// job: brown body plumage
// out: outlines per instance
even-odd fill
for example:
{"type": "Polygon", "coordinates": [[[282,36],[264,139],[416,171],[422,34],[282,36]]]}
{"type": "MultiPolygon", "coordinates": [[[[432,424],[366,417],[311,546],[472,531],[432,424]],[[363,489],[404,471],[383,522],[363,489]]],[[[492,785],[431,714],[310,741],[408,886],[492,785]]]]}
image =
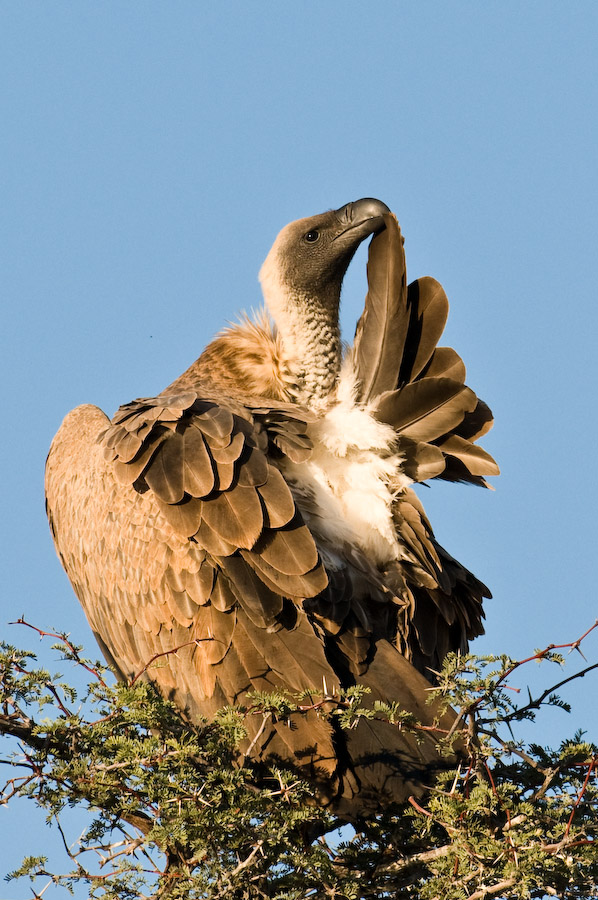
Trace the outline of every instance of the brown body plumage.
{"type": "MultiPolygon", "coordinates": [[[[47,506],[58,553],[108,661],[124,679],[142,672],[192,717],[210,715],[223,704],[240,702],[250,690],[323,688],[329,692],[357,682],[370,688],[370,699],[396,700],[428,723],[435,711],[425,704],[428,679],[450,650],[462,650],[481,629],[483,585],[438,545],[411,483],[434,477],[484,484],[484,476],[498,472],[492,459],[472,442],[491,427],[491,412],[464,384],[465,368],[454,350],[436,347],[448,312],[444,291],[433,279],[422,279],[407,287],[401,236],[396,221],[378,201],[361,201],[289,226],[279,236],[261,272],[266,300],[278,328],[265,315],[229,328],[212,342],[196,362],[159,396],[123,405],[111,422],[94,406],[79,407],[67,416],[53,442],[47,465],[47,506]],[[353,345],[341,369],[338,305],[342,277],[358,243],[373,233],[368,271],[369,291],[353,345]],[[155,654],[164,654],[157,665],[145,668],[155,654]]],[[[250,722],[248,740],[253,756],[290,758],[313,780],[322,801],[353,813],[417,790],[438,758],[434,739],[426,735],[420,743],[392,726],[374,721],[346,733],[314,714],[262,728],[250,722]]]]}

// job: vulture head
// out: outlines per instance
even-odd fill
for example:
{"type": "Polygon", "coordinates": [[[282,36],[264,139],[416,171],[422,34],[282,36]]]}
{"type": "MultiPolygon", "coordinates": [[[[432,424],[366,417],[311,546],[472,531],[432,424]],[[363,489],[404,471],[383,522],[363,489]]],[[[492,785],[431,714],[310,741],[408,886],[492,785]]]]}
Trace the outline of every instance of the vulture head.
{"type": "Polygon", "coordinates": [[[295,395],[307,403],[320,400],[328,394],[334,385],[340,366],[340,335],[338,321],[338,311],[343,277],[358,247],[364,239],[383,230],[385,226],[384,215],[390,212],[386,204],[374,198],[364,198],[318,215],[298,220],[287,225],[278,235],[260,271],[260,279],[266,304],[277,326],[299,388],[295,395]]]}
{"type": "Polygon", "coordinates": [[[276,314],[277,294],[283,293],[289,302],[301,298],[326,306],[335,312],[340,296],[341,284],[349,264],[360,243],[367,237],[382,230],[384,226],[383,216],[391,211],[385,204],[377,199],[365,198],[315,216],[301,219],[284,227],[277,237],[261,269],[260,277],[266,300],[276,314]]]}

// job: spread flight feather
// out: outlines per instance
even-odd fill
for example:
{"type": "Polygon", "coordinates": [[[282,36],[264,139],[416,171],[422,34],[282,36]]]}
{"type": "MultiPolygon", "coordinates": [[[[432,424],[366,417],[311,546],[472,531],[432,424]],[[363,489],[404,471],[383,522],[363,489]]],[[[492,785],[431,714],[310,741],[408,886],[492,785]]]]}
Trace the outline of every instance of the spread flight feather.
{"type": "MultiPolygon", "coordinates": [[[[449,307],[440,284],[426,277],[407,286],[403,241],[396,220],[380,201],[364,200],[287,226],[278,237],[260,273],[267,306],[276,324],[263,312],[223,331],[182,375],[159,396],[126,403],[110,421],[97,407],[81,406],[68,414],[53,442],[46,468],[47,510],[57,551],[108,661],[123,679],[142,672],[190,717],[209,716],[222,704],[242,702],[247,691],[321,689],[330,692],[357,682],[370,688],[370,699],[396,700],[430,725],[436,710],[424,704],[429,681],[449,650],[463,650],[482,629],[484,585],[440,547],[411,484],[432,477],[482,484],[499,470],[490,456],[472,443],[493,423],[489,409],[465,384],[465,367],[454,349],[437,347],[449,307]],[[368,292],[352,349],[341,361],[337,311],[342,279],[357,245],[369,234],[368,292]],[[160,666],[146,665],[161,652],[160,666]]],[[[247,744],[254,756],[291,760],[314,782],[320,801],[354,814],[418,791],[439,759],[435,742],[428,733],[421,741],[381,721],[364,722],[350,735],[313,713],[288,726],[274,722],[262,731],[249,720],[247,744]]]]}

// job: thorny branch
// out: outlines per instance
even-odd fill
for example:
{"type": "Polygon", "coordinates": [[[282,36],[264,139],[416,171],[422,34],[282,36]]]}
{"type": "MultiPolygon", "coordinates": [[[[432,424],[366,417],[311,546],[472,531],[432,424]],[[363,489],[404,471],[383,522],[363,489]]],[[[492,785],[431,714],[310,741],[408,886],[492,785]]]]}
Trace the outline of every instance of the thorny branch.
{"type": "MultiPolygon", "coordinates": [[[[531,662],[542,660],[548,657],[550,653],[556,650],[567,649],[571,652],[576,649],[583,656],[580,646],[583,641],[594,629],[598,627],[598,618],[580,637],[571,642],[559,644],[550,644],[543,649],[528,657],[515,662],[505,670],[493,684],[493,691],[499,687],[518,669],[531,662]]],[[[554,686],[544,693],[543,697],[547,696],[561,685],[584,675],[592,669],[597,667],[597,664],[583,671],[581,674],[577,674],[554,686]]],[[[482,697],[476,701],[478,705],[482,702],[482,697]]]]}
{"type": "MultiPolygon", "coordinates": [[[[544,691],[536,698],[531,700],[523,706],[504,716],[502,720],[505,724],[509,722],[523,718],[528,712],[539,709],[542,704],[552,695],[558,690],[570,682],[580,679],[590,672],[598,668],[598,663],[595,663],[560,681],[544,691]]],[[[529,661],[536,658],[532,657],[529,661]]]]}
{"type": "Polygon", "coordinates": [[[135,685],[139,680],[157,660],[173,655],[182,649],[189,646],[198,646],[205,641],[212,641],[214,638],[197,638],[182,643],[168,650],[157,653],[152,656],[143,667],[129,682],[131,686],[135,685]]]}
{"type": "Polygon", "coordinates": [[[70,653],[73,660],[80,667],[93,676],[104,688],[106,684],[99,670],[95,667],[90,666],[84,661],[80,655],[79,650],[70,640],[66,633],[56,633],[43,630],[28,622],[21,616],[16,621],[7,623],[11,625],[22,625],[37,632],[40,638],[49,637],[58,641],[64,645],[70,653]]]}
{"type": "MultiPolygon", "coordinates": [[[[62,732],[57,736],[23,710],[9,693],[3,695],[0,731],[21,741],[22,757],[0,760],[0,764],[24,768],[25,774],[7,779],[1,803],[29,793],[43,799],[45,787],[102,808],[97,791],[118,784],[118,795],[125,805],[105,808],[99,835],[119,830],[121,841],[85,839],[69,848],[56,811],[54,817],[63,836],[65,851],[77,870],[67,875],[51,875],[43,865],[36,869],[55,884],[74,879],[107,886],[124,878],[121,860],[144,859],[147,865],[135,865],[136,878],[150,877],[169,885],[166,897],[196,897],[191,888],[202,871],[215,889],[209,896],[238,896],[230,891],[235,881],[252,886],[256,896],[273,896],[274,888],[295,877],[309,878],[306,883],[320,885],[314,897],[344,897],[343,879],[356,881],[362,900],[375,900],[390,893],[429,900],[453,898],[452,889],[464,891],[470,900],[502,895],[515,897],[520,877],[530,879],[530,858],[540,853],[564,867],[559,896],[565,896],[572,879],[569,860],[594,848],[598,830],[589,811],[597,796],[593,783],[598,765],[598,753],[581,749],[579,758],[540,758],[534,750],[500,737],[497,725],[514,723],[525,713],[534,713],[555,691],[598,668],[598,662],[558,682],[518,709],[507,709],[492,719],[483,718],[485,709],[512,673],[526,663],[547,658],[554,649],[579,650],[583,640],[598,626],[598,621],[574,642],[549,646],[487,678],[475,697],[462,705],[459,717],[462,739],[471,755],[443,787],[441,783],[423,800],[410,796],[407,803],[411,816],[402,809],[379,847],[384,851],[373,866],[365,851],[368,825],[341,851],[333,851],[321,835],[335,824],[334,816],[326,825],[313,825],[319,815],[312,806],[306,813],[310,828],[283,839],[277,860],[270,859],[273,838],[250,836],[253,821],[270,822],[275,806],[262,821],[254,811],[244,820],[234,862],[219,875],[217,869],[235,831],[234,820],[227,820],[226,833],[212,834],[222,813],[222,796],[210,793],[210,769],[200,787],[181,783],[172,797],[151,800],[140,774],[167,770],[172,781],[190,757],[188,750],[160,747],[133,757],[92,759],[75,780],[39,763],[61,751],[62,732]],[[306,860],[316,848],[324,854],[328,866],[311,882],[310,863],[301,876],[297,860],[281,874],[281,857],[303,842],[299,835],[319,834],[314,845],[302,845],[306,860]],[[535,774],[522,788],[523,807],[508,786],[510,773],[490,765],[490,759],[516,758],[523,769],[535,774]],[[211,817],[203,851],[191,842],[188,831],[202,809],[211,817]],[[80,861],[85,853],[96,854],[102,872],[93,872],[80,861]],[[148,851],[153,846],[165,855],[165,865],[156,865],[148,851]],[[564,812],[555,820],[555,798],[563,796],[564,812]],[[173,810],[179,814],[180,825],[164,825],[173,810]],[[486,850],[475,837],[482,824],[485,831],[486,850]],[[431,886],[427,894],[413,893],[420,882],[431,886]],[[136,829],[137,837],[125,830],[124,822],[136,829]],[[170,893],[178,882],[181,893],[170,893]]],[[[291,817],[301,809],[301,781],[278,772],[272,774],[278,788],[261,795],[254,781],[244,799],[234,799],[230,808],[240,815],[247,797],[281,803],[291,817]]],[[[46,632],[20,618],[17,623],[63,643],[69,658],[92,675],[109,694],[110,690],[100,671],[81,658],[79,651],[65,635],[46,632]]],[[[299,715],[314,710],[327,716],[333,708],[360,711],[341,697],[325,697],[310,704],[299,701],[286,708],[299,715]]],[[[244,713],[264,716],[256,741],[277,709],[276,703],[256,701],[244,713]]],[[[60,716],[75,718],[51,681],[44,685],[60,716]]],[[[598,863],[594,875],[591,863],[583,866],[587,897],[598,896],[598,863]]],[[[120,722],[117,706],[108,715],[80,727],[112,729],[120,722]]],[[[196,642],[192,641],[153,657],[128,685],[132,689],[155,660],[196,642]]],[[[555,893],[555,888],[534,874],[541,887],[532,897],[555,893]]],[[[30,671],[14,658],[14,672],[25,677],[30,671]]],[[[74,731],[65,757],[78,753],[74,731]]],[[[187,726],[176,728],[177,735],[193,730],[187,726]]],[[[123,734],[135,733],[134,726],[127,724],[123,734]]],[[[193,754],[201,761],[203,750],[193,754]]]]}

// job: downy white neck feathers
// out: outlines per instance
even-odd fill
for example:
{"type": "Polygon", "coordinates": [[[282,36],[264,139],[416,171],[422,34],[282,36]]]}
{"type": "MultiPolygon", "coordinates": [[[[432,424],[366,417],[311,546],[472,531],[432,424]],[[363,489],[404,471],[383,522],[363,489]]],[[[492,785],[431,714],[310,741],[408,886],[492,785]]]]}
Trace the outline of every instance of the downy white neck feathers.
{"type": "Polygon", "coordinates": [[[338,320],[338,302],[329,305],[292,289],[283,281],[278,264],[275,244],[260,270],[260,280],[266,305],[275,322],[291,377],[294,399],[309,406],[318,406],[330,395],[336,384],[339,375],[341,362],[341,344],[338,320]]]}

